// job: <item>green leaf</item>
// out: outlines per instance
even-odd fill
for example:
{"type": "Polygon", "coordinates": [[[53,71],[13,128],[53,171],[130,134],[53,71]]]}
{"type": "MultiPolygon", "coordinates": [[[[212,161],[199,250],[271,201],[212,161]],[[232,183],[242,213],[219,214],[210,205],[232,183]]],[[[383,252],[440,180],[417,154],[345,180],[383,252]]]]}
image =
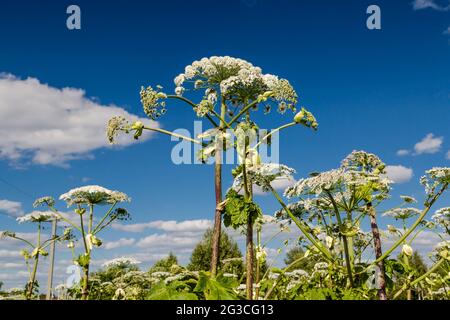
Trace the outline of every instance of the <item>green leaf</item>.
{"type": "Polygon", "coordinates": [[[145,298],[148,300],[199,300],[196,294],[191,292],[183,291],[178,291],[176,288],[185,287],[184,283],[179,281],[175,281],[167,285],[162,281],[161,281],[153,287],[150,291],[148,296],[145,298]]]}
{"type": "Polygon", "coordinates": [[[258,205],[251,201],[246,201],[243,195],[238,194],[234,189],[230,189],[227,194],[227,202],[225,207],[224,216],[224,222],[225,226],[230,227],[230,226],[236,229],[247,224],[249,216],[253,222],[259,217],[262,216],[262,211],[258,205]]]}
{"type": "Polygon", "coordinates": [[[206,300],[237,300],[238,298],[237,294],[232,290],[238,283],[232,279],[222,277],[212,278],[209,274],[204,272],[200,272],[199,279],[196,287],[193,292],[203,292],[206,300]]]}

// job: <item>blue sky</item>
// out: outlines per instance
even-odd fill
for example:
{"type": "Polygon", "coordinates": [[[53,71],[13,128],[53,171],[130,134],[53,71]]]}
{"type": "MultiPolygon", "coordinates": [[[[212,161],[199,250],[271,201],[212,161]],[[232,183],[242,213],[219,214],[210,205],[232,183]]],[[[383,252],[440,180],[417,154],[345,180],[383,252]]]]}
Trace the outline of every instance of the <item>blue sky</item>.
{"type": "MultiPolygon", "coordinates": [[[[27,102],[27,92],[13,91],[10,82],[22,82],[29,77],[37,79],[33,88],[50,93],[67,87],[85,90],[75,101],[107,107],[112,105],[138,117],[145,117],[139,102],[139,86],[159,84],[172,91],[174,77],[193,61],[206,56],[227,55],[243,58],[271,73],[289,79],[300,94],[301,103],[314,113],[320,125],[316,133],[300,128],[284,131],[280,138],[280,161],[297,169],[299,178],[312,171],[327,170],[338,166],[340,161],[355,148],[378,154],[390,166],[402,166],[413,171],[400,171],[404,182],[394,185],[393,195],[410,194],[420,198],[424,192],[417,181],[425,170],[434,166],[448,166],[450,103],[450,35],[445,32],[450,26],[450,13],[448,1],[364,1],[280,1],[264,0],[131,2],[127,1],[2,1],[0,13],[0,68],[6,88],[1,93],[9,98],[0,100],[3,124],[22,119],[19,124],[7,130],[18,138],[22,147],[17,152],[5,132],[0,130],[0,199],[20,203],[13,213],[29,212],[34,198],[44,195],[57,196],[72,188],[86,184],[96,184],[126,192],[134,199],[127,207],[133,215],[132,223],[146,223],[157,220],[186,220],[211,219],[214,206],[213,167],[197,165],[176,166],[171,162],[170,153],[174,143],[165,136],[154,135],[145,142],[128,145],[120,149],[108,147],[98,130],[89,116],[81,119],[81,125],[88,125],[97,142],[88,147],[82,135],[60,137],[66,145],[47,146],[38,135],[26,137],[25,130],[32,131],[37,123],[54,123],[63,120],[51,112],[43,114],[39,108],[22,109],[13,103],[27,102]],[[70,31],[65,27],[67,6],[74,3],[80,6],[82,14],[82,30],[70,31]],[[372,3],[381,7],[382,30],[366,29],[366,9],[372,3]],[[410,149],[410,155],[398,156],[397,150],[410,149]]],[[[105,234],[105,240],[134,239],[133,245],[98,252],[105,259],[134,251],[139,239],[155,234],[173,236],[168,229],[152,227],[139,234],[116,231],[105,234]]],[[[173,103],[159,125],[166,129],[193,128],[194,114],[187,108],[173,103]]],[[[17,225],[4,208],[0,220],[0,228],[32,233],[31,226],[17,225]]],[[[261,127],[272,128],[288,120],[274,114],[269,117],[259,116],[261,127]]],[[[270,197],[257,197],[267,214],[278,208],[270,197]]],[[[14,271],[4,268],[0,280],[18,286],[22,280],[6,275],[14,271]]],[[[232,179],[227,167],[225,175],[228,186],[232,179]]],[[[179,255],[188,257],[188,248],[182,248],[179,255]]],[[[40,98],[29,105],[39,107],[40,98]]],[[[9,258],[0,256],[0,262],[7,263],[9,258]]],[[[146,248],[147,253],[164,254],[146,248]]],[[[444,206],[448,196],[439,203],[444,206]]]]}

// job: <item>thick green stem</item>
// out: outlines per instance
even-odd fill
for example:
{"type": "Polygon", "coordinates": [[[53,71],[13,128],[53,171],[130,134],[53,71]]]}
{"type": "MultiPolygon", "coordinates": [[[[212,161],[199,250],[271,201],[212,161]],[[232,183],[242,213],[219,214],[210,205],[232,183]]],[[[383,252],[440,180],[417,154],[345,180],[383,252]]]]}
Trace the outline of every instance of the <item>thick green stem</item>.
{"type": "Polygon", "coordinates": [[[57,219],[54,219],[52,223],[52,237],[53,241],[51,241],[50,256],[50,262],[48,274],[46,299],[51,301],[52,297],[53,279],[54,268],[55,254],[56,241],[58,239],[56,234],[57,230],[57,219]]]}
{"type": "MultiPolygon", "coordinates": [[[[83,273],[83,277],[82,290],[81,292],[82,296],[82,300],[87,300],[88,298],[88,290],[89,270],[89,263],[88,263],[83,266],[84,275],[83,273]]],[[[86,238],[86,236],[84,228],[83,215],[80,215],[80,223],[82,236],[85,250],[85,254],[88,259],[90,259],[90,248],[87,243],[86,238]]]]}
{"type": "Polygon", "coordinates": [[[92,233],[93,225],[93,206],[91,203],[89,206],[89,220],[88,233],[90,234],[92,233]]]}
{"type": "MultiPolygon", "coordinates": [[[[216,203],[212,246],[211,265],[210,267],[212,276],[215,276],[217,273],[220,255],[220,244],[221,228],[223,208],[221,207],[222,197],[222,155],[221,150],[216,150],[215,159],[215,193],[216,203]]],[[[226,113],[226,105],[223,99],[221,105],[221,119],[225,119],[224,118],[226,113]]],[[[224,120],[221,120],[220,126],[220,130],[223,130],[225,125],[226,124],[224,120]]]]}
{"type": "Polygon", "coordinates": [[[83,268],[83,281],[81,295],[82,293],[82,300],[88,300],[89,292],[88,288],[89,278],[89,264],[88,264],[84,267],[83,268]]]}
{"type": "MultiPolygon", "coordinates": [[[[343,234],[339,234],[342,238],[343,242],[345,259],[346,263],[346,267],[348,275],[348,279],[351,287],[355,287],[354,286],[352,271],[352,265],[350,259],[349,249],[348,245],[347,236],[343,234]]],[[[328,196],[330,199],[332,203],[335,213],[339,228],[341,231],[343,226],[338,206],[330,192],[327,192],[328,196]]]]}
{"type": "Polygon", "coordinates": [[[28,290],[27,295],[27,300],[30,300],[32,297],[34,286],[35,283],[37,270],[39,258],[39,253],[37,253],[35,257],[35,260],[31,276],[29,282],[28,290]]]}
{"type": "MultiPolygon", "coordinates": [[[[374,242],[374,247],[375,255],[376,259],[382,256],[382,246],[380,234],[378,226],[376,219],[376,212],[374,207],[373,207],[371,202],[367,203],[369,217],[370,217],[371,228],[374,242]]],[[[377,264],[378,272],[377,285],[378,283],[378,294],[379,300],[387,300],[386,282],[386,278],[384,261],[380,260],[377,264]]]]}
{"type": "Polygon", "coordinates": [[[35,256],[35,260],[32,272],[30,276],[28,291],[26,296],[28,300],[32,298],[33,290],[36,277],[37,270],[39,258],[39,251],[41,244],[41,224],[39,221],[38,226],[38,234],[37,245],[36,247],[37,251],[35,256]]]}
{"type": "MultiPolygon", "coordinates": [[[[253,218],[250,214],[247,218],[246,243],[246,295],[248,300],[253,300],[253,268],[254,264],[253,235],[253,223],[252,218],[253,218]]],[[[242,167],[243,172],[244,196],[245,201],[251,201],[251,195],[249,189],[249,183],[247,173],[246,162],[247,156],[248,140],[247,136],[244,145],[244,157],[242,167]]]]}

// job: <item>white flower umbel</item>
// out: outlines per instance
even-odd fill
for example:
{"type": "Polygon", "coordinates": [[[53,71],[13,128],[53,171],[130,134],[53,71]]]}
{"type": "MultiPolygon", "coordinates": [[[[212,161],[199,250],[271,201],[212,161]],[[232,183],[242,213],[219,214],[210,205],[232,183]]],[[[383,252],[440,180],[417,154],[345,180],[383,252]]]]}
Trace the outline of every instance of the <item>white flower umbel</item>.
{"type": "Polygon", "coordinates": [[[103,267],[107,268],[115,266],[134,265],[140,264],[142,262],[130,257],[120,257],[108,261],[102,264],[103,267]]]}
{"type": "Polygon", "coordinates": [[[450,207],[446,207],[444,208],[438,209],[432,217],[433,221],[437,224],[447,229],[450,229],[450,207]]]}
{"type": "Polygon", "coordinates": [[[405,220],[411,217],[415,216],[420,215],[421,211],[421,210],[414,208],[395,208],[384,213],[383,216],[389,216],[394,218],[398,220],[405,220]]]}
{"type": "Polygon", "coordinates": [[[426,171],[424,176],[422,176],[420,180],[421,184],[425,187],[426,192],[429,197],[433,197],[435,195],[439,192],[439,188],[447,188],[450,183],[450,167],[435,167],[431,169],[426,171]]]}
{"type": "Polygon", "coordinates": [[[58,215],[51,211],[33,211],[33,212],[17,218],[16,220],[20,223],[31,222],[44,222],[49,221],[56,220],[60,217],[58,215]]]}
{"type": "Polygon", "coordinates": [[[182,87],[185,81],[190,80],[192,81],[201,80],[210,85],[218,85],[224,80],[230,77],[235,76],[243,69],[250,70],[260,70],[259,68],[255,67],[250,63],[242,59],[225,56],[213,56],[208,58],[203,58],[198,61],[194,61],[192,64],[185,67],[185,72],[177,76],[174,80],[175,85],[178,87],[182,87]]]}
{"type": "Polygon", "coordinates": [[[97,185],[90,185],[73,189],[66,193],[61,195],[59,199],[64,201],[69,205],[67,206],[86,204],[90,205],[99,204],[111,204],[115,203],[120,202],[130,201],[130,198],[124,193],[117,191],[113,191],[97,185]]]}
{"type": "Polygon", "coordinates": [[[40,206],[46,205],[49,207],[53,207],[55,203],[55,202],[54,198],[49,196],[44,196],[46,197],[42,197],[35,200],[33,204],[33,207],[36,208],[40,206]]]}

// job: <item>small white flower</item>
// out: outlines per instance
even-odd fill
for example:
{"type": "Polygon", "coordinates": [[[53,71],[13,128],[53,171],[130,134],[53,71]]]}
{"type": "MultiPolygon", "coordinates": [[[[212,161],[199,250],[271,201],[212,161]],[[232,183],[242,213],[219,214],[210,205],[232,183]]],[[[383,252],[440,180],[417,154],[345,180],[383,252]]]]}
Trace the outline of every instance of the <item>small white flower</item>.
{"type": "Polygon", "coordinates": [[[266,259],[267,256],[267,252],[265,248],[258,246],[256,248],[256,259],[261,263],[263,263],[266,259]]]}
{"type": "Polygon", "coordinates": [[[90,251],[91,250],[92,250],[94,246],[98,247],[101,246],[102,242],[101,240],[94,235],[90,233],[85,236],[86,242],[86,244],[90,251]]]}
{"type": "Polygon", "coordinates": [[[413,255],[413,251],[412,247],[407,244],[404,244],[402,248],[402,253],[407,256],[411,257],[413,255]]]}
{"type": "Polygon", "coordinates": [[[176,95],[180,95],[179,96],[183,95],[183,94],[185,90],[183,87],[176,87],[175,90],[176,95]]]}

